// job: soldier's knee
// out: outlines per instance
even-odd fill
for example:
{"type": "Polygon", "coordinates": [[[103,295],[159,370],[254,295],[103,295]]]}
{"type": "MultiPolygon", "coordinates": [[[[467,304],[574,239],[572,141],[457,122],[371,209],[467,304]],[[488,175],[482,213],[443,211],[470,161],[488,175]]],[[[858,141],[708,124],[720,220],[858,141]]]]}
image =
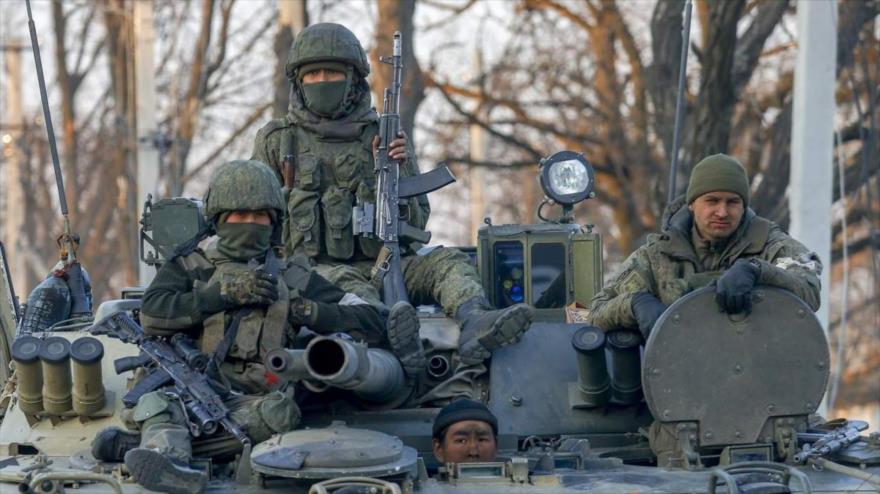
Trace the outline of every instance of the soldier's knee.
{"type": "Polygon", "coordinates": [[[154,391],[143,395],[139,398],[131,416],[131,420],[142,430],[155,425],[162,424],[184,425],[185,421],[182,410],[178,402],[174,401],[164,393],[159,391],[154,391]]]}
{"type": "Polygon", "coordinates": [[[468,255],[459,250],[454,248],[439,247],[432,250],[424,256],[425,260],[430,263],[455,264],[463,263],[469,265],[470,265],[470,259],[468,255]]]}
{"type": "Polygon", "coordinates": [[[317,267],[316,270],[319,274],[332,283],[339,285],[346,283],[368,283],[368,281],[357,268],[347,265],[341,264],[329,267],[317,267]]]}
{"type": "Polygon", "coordinates": [[[301,415],[300,410],[293,398],[286,394],[277,391],[255,399],[240,409],[233,412],[233,417],[247,429],[248,434],[254,442],[262,442],[277,433],[282,433],[295,429],[300,421],[301,415]]]}

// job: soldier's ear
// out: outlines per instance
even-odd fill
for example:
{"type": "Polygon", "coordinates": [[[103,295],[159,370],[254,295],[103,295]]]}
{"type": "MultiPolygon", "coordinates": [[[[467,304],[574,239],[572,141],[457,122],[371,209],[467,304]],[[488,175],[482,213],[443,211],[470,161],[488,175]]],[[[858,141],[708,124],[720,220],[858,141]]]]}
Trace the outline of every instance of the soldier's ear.
{"type": "Polygon", "coordinates": [[[435,457],[441,464],[445,463],[442,444],[440,440],[435,437],[432,441],[432,450],[435,457]]]}
{"type": "Polygon", "coordinates": [[[693,203],[689,203],[691,204],[688,204],[688,210],[692,212],[693,212],[694,208],[693,207],[693,203]]]}

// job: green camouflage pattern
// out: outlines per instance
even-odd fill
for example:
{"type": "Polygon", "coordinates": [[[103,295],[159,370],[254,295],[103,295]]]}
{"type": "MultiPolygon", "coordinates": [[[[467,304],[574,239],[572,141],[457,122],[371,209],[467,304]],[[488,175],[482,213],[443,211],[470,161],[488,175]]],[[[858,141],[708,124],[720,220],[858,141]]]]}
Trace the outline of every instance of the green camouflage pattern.
{"type": "MultiPolygon", "coordinates": [[[[184,412],[179,402],[172,399],[161,391],[144,394],[139,400],[134,412],[134,420],[141,432],[141,440],[140,447],[152,449],[187,464],[192,458],[192,439],[188,431],[184,412]],[[144,409],[155,410],[161,408],[161,412],[145,417],[144,409]]],[[[294,430],[300,421],[301,413],[295,401],[287,394],[277,391],[261,396],[231,395],[223,402],[230,409],[230,417],[236,422],[241,425],[254,443],[265,441],[275,434],[294,430]]]]}
{"type": "Polygon", "coordinates": [[[226,269],[220,277],[220,292],[222,297],[228,302],[240,306],[262,303],[264,299],[254,293],[257,282],[257,273],[245,264],[237,263],[228,263],[227,266],[231,266],[235,265],[235,269],[226,269]]]}
{"type": "Polygon", "coordinates": [[[220,165],[212,174],[206,197],[206,216],[209,221],[215,221],[217,216],[226,211],[238,211],[275,210],[279,218],[285,210],[284,198],[280,190],[280,184],[271,169],[259,161],[247,160],[235,160],[220,165]]]}
{"type": "Polygon", "coordinates": [[[342,25],[331,23],[317,23],[309,26],[302,30],[292,44],[285,69],[288,79],[292,81],[296,79],[297,69],[303,65],[321,62],[340,62],[353,66],[363,78],[369,74],[370,69],[366,54],[357,37],[348,29],[342,25]]]}
{"type": "MultiPolygon", "coordinates": [[[[300,254],[324,262],[326,257],[335,260],[374,259],[380,247],[376,241],[353,237],[351,222],[351,209],[357,200],[375,202],[373,160],[371,143],[378,130],[377,123],[373,119],[356,135],[344,140],[325,141],[319,134],[294,123],[290,115],[266,124],[257,134],[251,159],[265,162],[273,169],[280,180],[283,175],[282,142],[291,139],[295,144],[295,187],[288,191],[287,211],[289,220],[283,225],[283,237],[286,255],[300,254]]],[[[410,204],[408,224],[424,230],[430,214],[430,205],[427,196],[421,195],[410,204]]],[[[407,139],[407,161],[401,165],[401,177],[419,175],[419,167],[411,141],[407,139]]]]}
{"type": "Polygon", "coordinates": [[[710,283],[740,258],[757,259],[762,269],[758,283],[787,289],[802,299],[814,310],[819,308],[821,263],[816,254],[788,235],[776,224],[758,216],[750,209],[746,211],[740,226],[724,245],[707,245],[695,238],[692,215],[686,207],[681,207],[671,218],[662,233],[650,235],[646,243],[630,255],[624,262],[620,270],[592,300],[587,322],[608,331],[619,329],[636,329],[637,324],[631,308],[632,296],[639,291],[649,291],[668,306],[690,291],[710,283]]]}
{"type": "MultiPolygon", "coordinates": [[[[473,298],[485,296],[479,277],[475,269],[470,263],[467,255],[456,249],[438,247],[423,255],[407,255],[402,257],[402,268],[407,292],[413,305],[439,303],[449,317],[453,317],[463,303],[473,298]]],[[[361,298],[377,306],[382,305],[379,289],[370,281],[371,271],[374,265],[374,261],[360,261],[351,263],[319,263],[314,268],[319,274],[345,291],[356,294],[361,298]]]]}

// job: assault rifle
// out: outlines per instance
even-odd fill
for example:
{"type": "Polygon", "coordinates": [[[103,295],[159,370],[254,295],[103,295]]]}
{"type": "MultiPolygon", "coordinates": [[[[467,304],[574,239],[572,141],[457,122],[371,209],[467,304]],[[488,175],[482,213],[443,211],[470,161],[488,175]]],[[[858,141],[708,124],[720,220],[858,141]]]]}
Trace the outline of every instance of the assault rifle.
{"type": "Polygon", "coordinates": [[[399,238],[426,244],[430,239],[430,233],[411,226],[401,216],[401,210],[406,211],[411,199],[444,187],[456,180],[446,165],[441,165],[427,173],[409,177],[400,177],[400,162],[389,155],[390,143],[400,135],[399,101],[402,77],[402,37],[399,31],[393,35],[393,56],[380,58],[380,62],[392,65],[392,86],[384,90],[383,111],[379,119],[379,141],[374,170],[376,174],[376,203],[363,202],[354,207],[353,218],[353,233],[380,240],[384,244],[373,269],[374,278],[381,279],[383,288],[383,301],[388,305],[401,301],[408,301],[400,263],[401,259],[399,238]]]}
{"type": "Polygon", "coordinates": [[[799,434],[800,442],[806,442],[800,452],[794,455],[793,459],[795,463],[800,463],[812,461],[839,451],[860,440],[860,432],[867,429],[868,425],[865,421],[844,421],[843,425],[825,434],[799,434]]]}
{"type": "Polygon", "coordinates": [[[145,334],[142,328],[125,312],[117,312],[97,322],[91,330],[92,334],[106,334],[117,338],[124,342],[138,345],[142,356],[119,359],[114,364],[117,374],[145,365],[151,365],[155,368],[127,394],[123,401],[127,406],[133,406],[144,392],[154,390],[166,385],[171,387],[170,393],[180,400],[185,410],[191,435],[197,437],[214,433],[221,427],[233,435],[248,449],[252,442],[240,425],[229,417],[229,410],[207,376],[203,373],[208,357],[184,341],[183,336],[176,336],[169,341],[145,334]]]}

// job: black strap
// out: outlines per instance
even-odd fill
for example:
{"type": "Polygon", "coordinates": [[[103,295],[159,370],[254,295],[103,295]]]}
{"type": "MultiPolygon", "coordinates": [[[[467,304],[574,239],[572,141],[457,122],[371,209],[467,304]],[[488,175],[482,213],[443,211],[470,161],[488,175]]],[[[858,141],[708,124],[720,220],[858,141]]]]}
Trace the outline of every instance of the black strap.
{"type": "Polygon", "coordinates": [[[136,385],[123,396],[122,401],[125,406],[129,408],[134,407],[137,403],[140,397],[172,382],[171,376],[164,369],[156,369],[151,372],[143,379],[139,381],[136,385]]]}
{"type": "MultiPolygon", "coordinates": [[[[253,311],[253,307],[244,307],[236,312],[224,331],[224,336],[215,350],[207,367],[207,371],[209,376],[221,382],[225,382],[222,377],[219,371],[220,365],[225,359],[236,337],[242,319],[253,311]]],[[[280,262],[273,249],[269,249],[265,262],[265,271],[276,278],[280,269],[280,262]]]]}
{"type": "Polygon", "coordinates": [[[177,246],[166,260],[166,262],[171,262],[179,257],[188,255],[195,251],[201,241],[215,233],[213,225],[209,223],[204,226],[189,240],[177,246]]]}

